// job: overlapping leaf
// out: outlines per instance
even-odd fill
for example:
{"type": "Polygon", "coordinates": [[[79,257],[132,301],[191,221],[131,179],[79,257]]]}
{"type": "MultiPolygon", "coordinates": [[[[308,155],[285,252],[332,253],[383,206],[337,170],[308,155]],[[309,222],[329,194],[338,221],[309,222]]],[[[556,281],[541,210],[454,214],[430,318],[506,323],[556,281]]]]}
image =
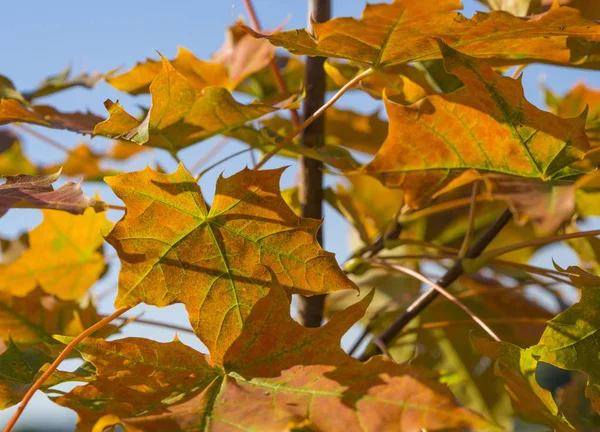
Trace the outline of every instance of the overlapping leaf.
{"type": "Polygon", "coordinates": [[[556,7],[544,14],[530,19],[522,19],[501,11],[478,13],[469,20],[454,10],[462,9],[460,0],[429,0],[418,2],[410,0],[397,0],[391,4],[367,4],[361,19],[349,18],[337,18],[321,23],[314,23],[314,37],[305,30],[300,29],[266,35],[257,33],[246,27],[247,31],[257,37],[268,39],[272,44],[282,47],[295,54],[349,59],[378,68],[417,61],[422,61],[440,58],[441,52],[434,39],[442,39],[445,43],[470,55],[489,59],[498,64],[521,64],[535,62],[566,64],[574,62],[590,67],[600,67],[595,50],[595,44],[600,41],[600,24],[582,17],[576,10],[566,7],[556,7]]]}
{"type": "Polygon", "coordinates": [[[545,424],[557,431],[571,431],[575,430],[559,410],[550,392],[540,387],[535,378],[535,374],[538,362],[534,357],[531,348],[526,350],[507,342],[496,342],[474,337],[473,342],[474,346],[481,354],[498,361],[497,374],[503,378],[507,390],[511,396],[515,410],[527,421],[545,424]]]}
{"type": "Polygon", "coordinates": [[[6,182],[0,186],[0,216],[4,215],[10,208],[32,208],[61,210],[73,214],[83,214],[85,210],[91,207],[97,212],[106,211],[106,204],[102,201],[85,196],[78,184],[67,182],[55,190],[52,185],[60,177],[60,171],[53,174],[35,176],[25,175],[6,176],[6,182]]]}
{"type": "Polygon", "coordinates": [[[317,220],[298,218],[286,204],[279,193],[279,180],[282,170],[257,171],[245,170],[228,178],[220,178],[217,183],[215,199],[210,210],[192,176],[181,165],[174,174],[161,174],[149,169],[105,179],[127,206],[125,218],[118,223],[107,239],[116,248],[122,263],[116,307],[133,306],[141,302],[162,306],[182,301],[186,306],[193,329],[209,349],[216,362],[237,337],[253,305],[278,281],[288,292],[309,295],[355,288],[339,268],[332,254],[322,250],[314,237],[320,224],[317,220]]]}
{"type": "Polygon", "coordinates": [[[42,105],[37,105],[28,107],[13,99],[0,99],[0,125],[16,122],[20,122],[43,126],[56,129],[65,129],[80,133],[91,134],[97,124],[104,119],[90,112],[84,113],[80,112],[66,113],[61,112],[50,106],[42,105]]]}
{"type": "MultiPolygon", "coordinates": [[[[589,274],[586,281],[580,285],[582,289],[582,297],[580,301],[548,322],[548,326],[541,338],[536,354],[540,355],[540,360],[554,365],[563,369],[578,370],[588,375],[588,384],[586,390],[586,395],[591,401],[596,412],[600,412],[600,370],[598,360],[600,356],[600,299],[600,278],[589,274]]],[[[585,276],[585,272],[581,272],[581,276],[585,276]]]]}
{"type": "Polygon", "coordinates": [[[107,426],[121,423],[127,431],[180,430],[252,430],[275,431],[304,427],[325,432],[342,430],[355,431],[413,430],[451,428],[464,428],[494,430],[494,426],[472,412],[457,406],[447,389],[426,377],[426,372],[377,357],[364,364],[346,355],[339,346],[340,338],[365,311],[371,296],[336,315],[322,328],[307,329],[294,322],[289,315],[289,302],[281,288],[273,288],[253,309],[240,336],[225,354],[223,365],[211,367],[205,357],[177,341],[166,344],[137,339],[128,339],[112,342],[89,339],[77,346],[82,355],[96,366],[99,375],[93,383],[75,389],[69,394],[56,399],[57,403],[75,409],[80,416],[79,430],[90,430],[95,423],[107,426]]]}
{"type": "MultiPolygon", "coordinates": [[[[0,292],[0,340],[6,342],[10,338],[16,343],[21,345],[54,344],[58,343],[51,336],[58,334],[69,336],[76,336],[101,319],[92,302],[85,305],[81,304],[77,301],[66,301],[60,300],[38,288],[23,297],[14,296],[6,292],[0,292]]],[[[109,326],[94,334],[97,338],[101,335],[107,336],[115,332],[115,326],[109,326]]],[[[0,274],[5,273],[0,269],[0,274]]]]}
{"type": "Polygon", "coordinates": [[[7,264],[0,264],[0,292],[21,296],[25,296],[39,286],[47,293],[51,293],[64,300],[74,300],[80,298],[96,281],[104,269],[104,258],[99,249],[105,239],[101,236],[109,230],[112,224],[108,222],[104,213],[96,213],[89,208],[83,215],[77,216],[46,210],[44,212],[44,221],[30,233],[30,248],[16,260],[7,264]]]}
{"type": "MultiPolygon", "coordinates": [[[[9,340],[8,347],[0,356],[0,410],[5,409],[20,402],[23,397],[39,376],[54,359],[36,347],[22,350],[11,340],[9,340]]],[[[86,382],[92,378],[91,371],[83,367],[71,372],[57,371],[48,379],[43,384],[40,390],[47,391],[52,387],[64,382],[73,381],[86,382]]]]}
{"type": "Polygon", "coordinates": [[[174,154],[185,147],[215,135],[229,132],[244,125],[248,122],[273,112],[279,108],[259,103],[244,105],[237,102],[225,88],[208,86],[198,92],[187,78],[176,70],[164,57],[161,71],[152,82],[150,89],[153,104],[145,120],[141,122],[130,115],[117,103],[108,100],[105,104],[110,114],[109,118],[95,127],[93,134],[132,141],[136,143],[165,149],[174,154]]]}
{"type": "Polygon", "coordinates": [[[428,97],[409,107],[385,101],[390,123],[388,137],[374,159],[364,167],[364,172],[375,175],[388,186],[402,187],[406,192],[409,205],[418,207],[457,170],[474,168],[479,170],[550,180],[573,174],[576,170],[568,167],[582,158],[589,145],[584,129],[585,115],[572,119],[563,119],[538,109],[525,99],[520,82],[497,74],[484,62],[462,54],[440,42],[446,69],[460,78],[465,85],[451,94],[428,97]]]}

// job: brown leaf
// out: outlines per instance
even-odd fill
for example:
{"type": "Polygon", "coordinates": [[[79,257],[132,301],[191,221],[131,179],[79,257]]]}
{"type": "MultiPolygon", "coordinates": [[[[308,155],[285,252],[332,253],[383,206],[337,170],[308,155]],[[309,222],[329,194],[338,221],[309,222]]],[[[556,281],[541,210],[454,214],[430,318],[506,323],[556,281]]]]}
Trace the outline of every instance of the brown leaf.
{"type": "Polygon", "coordinates": [[[38,105],[30,107],[26,107],[14,99],[0,99],[0,125],[16,122],[22,122],[57,129],[65,129],[76,132],[86,134],[91,134],[95,126],[104,119],[90,112],[84,113],[77,112],[69,113],[63,113],[58,111],[52,107],[43,105],[38,105]]]}
{"type": "Polygon", "coordinates": [[[184,431],[201,429],[212,431],[246,430],[279,431],[301,424],[320,431],[419,431],[423,429],[464,428],[495,430],[494,426],[470,411],[457,406],[447,389],[427,377],[427,372],[376,357],[364,364],[344,353],[339,346],[340,338],[363,313],[370,300],[371,296],[332,317],[324,327],[313,329],[304,328],[289,317],[290,303],[281,289],[275,288],[253,308],[240,336],[227,352],[222,367],[210,367],[205,357],[177,341],[165,344],[147,340],[130,338],[112,342],[88,339],[77,346],[82,355],[96,366],[99,375],[93,383],[75,389],[69,394],[56,399],[57,403],[75,409],[80,415],[80,430],[90,430],[94,424],[107,426],[121,423],[127,431],[180,430],[184,431]],[[111,398],[109,394],[119,394],[118,398],[111,398]]]}
{"type": "Polygon", "coordinates": [[[0,186],[0,217],[12,208],[32,208],[61,210],[73,214],[82,214],[86,209],[91,207],[97,212],[106,211],[106,204],[102,201],[90,198],[84,195],[79,185],[68,181],[58,189],[54,190],[52,185],[59,177],[62,172],[58,171],[54,174],[34,176],[24,175],[6,176],[6,182],[0,186]]]}

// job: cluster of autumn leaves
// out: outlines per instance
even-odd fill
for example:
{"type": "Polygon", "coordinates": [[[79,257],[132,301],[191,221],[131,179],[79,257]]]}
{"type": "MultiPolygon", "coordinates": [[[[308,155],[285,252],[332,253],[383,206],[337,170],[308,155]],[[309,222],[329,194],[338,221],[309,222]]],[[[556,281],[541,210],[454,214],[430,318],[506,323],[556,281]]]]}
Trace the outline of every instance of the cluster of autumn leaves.
{"type": "Polygon", "coordinates": [[[600,92],[579,85],[563,97],[546,90],[548,113],[526,101],[520,81],[509,76],[510,68],[539,62],[594,69],[600,65],[598,10],[572,2],[523,19],[501,10],[464,18],[458,0],[424,1],[399,0],[391,4],[368,4],[361,19],[341,18],[314,24],[314,36],[302,30],[261,34],[241,24],[228,30],[226,44],[207,62],[181,47],[176,59],[149,60],[122,74],[68,76],[68,71],[50,78],[32,92],[20,93],[7,78],[0,77],[0,125],[15,124],[0,130],[0,172],[7,180],[0,187],[0,215],[22,207],[43,209],[44,222],[27,234],[1,243],[0,284],[0,334],[6,348],[0,356],[0,406],[5,409],[17,403],[71,340],[101,319],[87,293],[105,272],[104,240],[116,250],[121,263],[116,308],[184,303],[192,330],[209,350],[206,356],[176,340],[167,344],[140,338],[104,339],[118,333],[119,325],[107,325],[75,346],[83,365],[73,372],[55,371],[40,389],[79,414],[78,431],[101,430],[119,425],[129,431],[206,430],[504,430],[512,428],[514,416],[563,431],[595,429],[600,408],[600,351],[597,336],[600,325],[600,245],[592,233],[578,233],[577,218],[599,216],[600,179],[595,171],[600,143],[600,92]],[[327,110],[325,147],[307,149],[290,142],[277,155],[292,158],[302,154],[324,161],[328,172],[347,177],[324,193],[326,201],[352,225],[361,245],[344,269],[315,240],[321,222],[297,217],[297,189],[279,191],[280,169],[247,169],[217,182],[214,201],[206,202],[194,176],[182,162],[172,175],[153,168],[123,174],[104,168],[106,161],[124,161],[149,148],[163,149],[177,159],[180,150],[220,134],[267,154],[295,130],[286,110],[296,108],[302,91],[304,66],[300,58],[274,51],[276,45],[293,54],[326,56],[327,91],[337,91],[360,73],[364,76],[356,88],[384,102],[388,120],[332,107],[327,110]],[[357,321],[377,336],[419,295],[420,282],[374,265],[368,252],[373,242],[385,240],[377,258],[425,272],[443,270],[462,255],[463,241],[483,231],[508,205],[514,216],[480,260],[465,260],[466,274],[451,287],[457,298],[491,326],[503,342],[488,340],[477,332],[468,338],[474,322],[451,302],[438,299],[408,325],[385,350],[393,360],[378,355],[363,363],[340,349],[340,339],[357,321]],[[86,144],[70,150],[61,166],[35,166],[22,151],[17,133],[32,132],[26,124],[68,130],[117,140],[105,154],[95,154],[86,144]],[[44,97],[75,86],[91,87],[101,80],[131,95],[150,93],[153,104],[138,118],[117,102],[107,101],[108,119],[89,113],[66,113],[38,102],[44,97]],[[291,294],[327,294],[327,324],[315,329],[304,328],[290,317],[291,294]],[[545,269],[527,263],[543,245],[564,239],[578,256],[582,267],[545,269]],[[61,175],[106,182],[126,207],[85,196],[76,182],[53,187],[61,175]],[[540,361],[579,373],[554,395],[535,381],[540,361]],[[581,291],[581,301],[569,307],[560,288],[567,285],[581,291]],[[268,66],[274,60],[289,92],[280,92],[268,66]],[[104,215],[107,208],[126,210],[114,226],[104,215]],[[54,386],[67,382],[86,383],[58,395],[54,386]],[[247,105],[235,99],[238,92],[257,99],[247,105]],[[523,292],[527,289],[546,299],[546,306],[523,292]],[[363,166],[361,154],[373,155],[363,166]]]}

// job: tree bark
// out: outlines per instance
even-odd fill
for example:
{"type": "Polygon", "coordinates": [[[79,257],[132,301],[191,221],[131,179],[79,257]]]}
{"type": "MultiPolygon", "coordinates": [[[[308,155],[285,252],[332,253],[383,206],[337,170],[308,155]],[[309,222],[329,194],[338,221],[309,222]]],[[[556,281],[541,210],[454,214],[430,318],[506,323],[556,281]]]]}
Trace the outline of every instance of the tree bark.
{"type": "MultiPolygon", "coordinates": [[[[306,157],[300,156],[299,161],[300,178],[299,195],[302,217],[322,219],[323,181],[323,167],[322,162],[306,157]]],[[[323,65],[325,58],[319,57],[307,57],[304,80],[306,91],[303,107],[303,120],[307,119],[325,103],[326,77],[323,65]]],[[[318,327],[322,324],[325,295],[319,295],[310,297],[298,296],[298,318],[300,323],[308,327],[318,327]]],[[[317,148],[324,145],[325,137],[325,114],[318,118],[303,131],[301,137],[301,145],[310,148],[317,148]]],[[[331,15],[331,0],[308,0],[308,30],[312,33],[312,21],[321,22],[329,20],[331,15]]],[[[318,231],[318,241],[323,245],[323,227],[318,231]]]]}

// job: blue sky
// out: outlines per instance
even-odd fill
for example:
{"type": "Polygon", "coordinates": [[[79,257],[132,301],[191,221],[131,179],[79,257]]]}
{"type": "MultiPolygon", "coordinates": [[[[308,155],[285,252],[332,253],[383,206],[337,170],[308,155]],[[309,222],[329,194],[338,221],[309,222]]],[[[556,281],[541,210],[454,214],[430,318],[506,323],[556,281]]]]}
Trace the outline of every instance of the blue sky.
{"type": "MultiPolygon", "coordinates": [[[[75,73],[85,70],[105,72],[120,66],[125,70],[148,57],[157,58],[157,50],[168,58],[174,57],[178,46],[189,48],[198,58],[207,59],[223,42],[225,28],[245,12],[242,0],[180,0],[169,2],[154,0],[107,0],[100,2],[67,0],[52,2],[22,0],[6,2],[2,5],[3,22],[0,31],[3,49],[0,59],[0,74],[10,77],[20,91],[33,88],[46,76],[60,71],[70,64],[75,73]]],[[[600,73],[559,67],[534,65],[525,69],[523,81],[528,99],[538,106],[544,106],[539,86],[542,77],[549,87],[561,94],[581,80],[591,85],[600,83],[600,73]]],[[[128,110],[149,102],[146,96],[134,98],[114,90],[102,82],[94,90],[74,89],[40,101],[68,111],[89,109],[100,115],[105,115],[103,102],[106,98],[119,99],[128,110]]],[[[304,27],[306,22],[305,1],[254,0],[256,8],[264,29],[274,28],[287,19],[287,28],[304,27]]],[[[348,255],[347,226],[339,216],[328,210],[325,216],[325,247],[335,253],[341,261],[348,255]]],[[[42,218],[37,210],[12,211],[0,220],[0,237],[11,237],[40,223],[42,218]]],[[[28,153],[34,161],[47,164],[61,160],[61,153],[30,137],[24,136],[24,144],[28,153]]],[[[244,154],[204,177],[201,184],[207,198],[211,197],[217,175],[223,170],[229,176],[249,163],[248,156],[244,154]]],[[[161,310],[147,306],[145,317],[186,325],[187,319],[183,307],[176,306],[161,310]]],[[[42,411],[52,408],[52,413],[70,422],[74,421],[74,413],[54,406],[38,395],[26,412],[25,419],[31,419],[42,411]]],[[[343,97],[337,105],[370,113],[382,106],[365,95],[350,94],[343,97]]],[[[334,0],[333,16],[359,16],[366,2],[357,0],[334,0]]],[[[172,339],[173,332],[133,325],[126,333],[167,341],[172,339]]],[[[216,140],[209,140],[182,152],[181,156],[189,167],[202,156],[216,140]]],[[[87,139],[68,132],[40,129],[44,133],[70,147],[87,139]]],[[[92,184],[84,186],[88,195],[98,191],[106,201],[119,203],[107,186],[92,184]]],[[[551,253],[562,266],[571,263],[574,258],[563,249],[556,249],[551,253]]],[[[113,265],[110,274],[99,286],[99,291],[116,284],[117,269],[113,265]]],[[[169,172],[176,166],[168,156],[158,152],[154,155],[169,172]]],[[[128,165],[127,170],[140,169],[151,160],[146,155],[128,165]]],[[[475,1],[469,0],[465,2],[465,15],[469,16],[477,9],[483,10],[475,1]]],[[[91,144],[97,150],[106,149],[110,141],[96,137],[91,144]]],[[[284,175],[283,186],[290,186],[296,172],[289,168],[284,175]]],[[[111,310],[113,297],[102,302],[100,306],[105,313],[111,310]]],[[[243,147],[232,144],[220,153],[217,158],[243,147]]],[[[192,336],[181,334],[183,342],[199,347],[192,336]]],[[[547,265],[550,253],[537,257],[536,262],[547,265]]],[[[0,413],[0,425],[9,416],[12,410],[0,413]]],[[[121,216],[121,212],[110,212],[109,216],[115,221],[121,216]]],[[[275,160],[269,166],[289,164],[289,161],[275,160]]]]}

